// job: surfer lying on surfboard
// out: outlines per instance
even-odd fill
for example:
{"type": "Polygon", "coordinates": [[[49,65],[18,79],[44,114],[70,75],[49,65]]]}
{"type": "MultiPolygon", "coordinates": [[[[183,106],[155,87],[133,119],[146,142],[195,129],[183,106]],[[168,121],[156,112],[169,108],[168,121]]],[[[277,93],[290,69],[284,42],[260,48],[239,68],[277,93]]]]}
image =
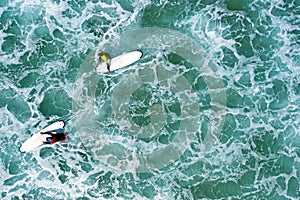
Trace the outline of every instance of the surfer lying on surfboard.
{"type": "Polygon", "coordinates": [[[22,152],[28,152],[38,148],[40,146],[44,144],[51,144],[55,143],[59,141],[62,141],[66,139],[66,135],[64,131],[65,123],[63,120],[59,120],[47,126],[41,130],[34,134],[29,138],[21,145],[20,150],[22,152]]]}
{"type": "Polygon", "coordinates": [[[114,71],[115,70],[128,66],[136,62],[142,57],[143,53],[139,50],[133,50],[135,51],[127,52],[126,52],[118,56],[111,58],[110,57],[108,54],[101,51],[97,52],[97,56],[100,61],[95,69],[98,74],[100,74],[114,71]]]}
{"type": "Polygon", "coordinates": [[[66,138],[66,133],[62,133],[50,132],[40,132],[40,134],[47,134],[48,136],[47,138],[46,136],[46,141],[43,141],[43,144],[53,144],[60,141],[64,141],[66,138]]]}
{"type": "Polygon", "coordinates": [[[111,59],[108,53],[104,52],[100,50],[99,52],[98,50],[98,54],[100,63],[104,62],[105,64],[106,62],[107,69],[109,73],[110,71],[110,65],[111,59]]]}

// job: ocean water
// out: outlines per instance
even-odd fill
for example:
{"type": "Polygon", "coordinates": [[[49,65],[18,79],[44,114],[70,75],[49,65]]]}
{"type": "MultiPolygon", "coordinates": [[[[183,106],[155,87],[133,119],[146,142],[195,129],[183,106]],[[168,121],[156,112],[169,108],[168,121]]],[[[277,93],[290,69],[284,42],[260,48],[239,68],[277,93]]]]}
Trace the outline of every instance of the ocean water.
{"type": "Polygon", "coordinates": [[[152,0],[101,0],[30,0],[1,0],[0,5],[0,166],[0,199],[165,199],[299,199],[300,195],[300,71],[300,0],[257,0],[251,1],[223,0],[219,1],[207,0],[168,0],[164,1],[152,0]],[[29,153],[20,153],[19,148],[26,139],[47,125],[61,119],[68,120],[65,130],[68,134],[66,142],[41,147],[29,153]],[[137,49],[144,51],[142,59],[131,66],[106,74],[95,74],[97,63],[96,52],[99,48],[108,52],[112,57],[137,49]]]}

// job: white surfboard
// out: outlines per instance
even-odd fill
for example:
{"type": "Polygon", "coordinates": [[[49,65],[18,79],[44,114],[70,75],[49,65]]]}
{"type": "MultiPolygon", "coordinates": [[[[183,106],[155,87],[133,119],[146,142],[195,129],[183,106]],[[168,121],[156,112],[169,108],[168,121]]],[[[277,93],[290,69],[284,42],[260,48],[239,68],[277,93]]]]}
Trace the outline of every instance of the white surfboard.
{"type": "Polygon", "coordinates": [[[20,148],[20,151],[23,152],[27,152],[35,149],[44,144],[43,142],[47,140],[45,139],[50,136],[47,134],[40,134],[40,132],[49,132],[54,131],[58,129],[63,129],[65,125],[65,122],[63,121],[58,121],[48,126],[41,130],[37,133],[35,134],[24,142],[20,148]]]}
{"type": "MultiPolygon", "coordinates": [[[[113,71],[127,66],[134,63],[139,60],[142,56],[143,55],[141,51],[131,51],[133,52],[126,53],[118,56],[111,59],[110,66],[110,71],[113,71]]],[[[96,68],[96,72],[99,73],[103,73],[108,72],[106,63],[99,63],[99,64],[96,68]]]]}

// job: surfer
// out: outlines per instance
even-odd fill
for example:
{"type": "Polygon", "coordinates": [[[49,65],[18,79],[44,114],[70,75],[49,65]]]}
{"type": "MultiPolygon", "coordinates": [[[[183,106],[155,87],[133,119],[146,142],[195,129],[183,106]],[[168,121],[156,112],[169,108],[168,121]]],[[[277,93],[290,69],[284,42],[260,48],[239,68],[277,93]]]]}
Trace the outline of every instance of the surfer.
{"type": "Polygon", "coordinates": [[[107,69],[109,73],[110,71],[110,64],[111,60],[109,54],[100,50],[99,52],[98,50],[98,54],[100,63],[102,63],[102,62],[106,63],[107,69]]]}
{"type": "Polygon", "coordinates": [[[66,139],[66,133],[62,133],[48,132],[44,132],[46,133],[41,132],[40,134],[47,134],[50,136],[45,139],[47,140],[42,142],[45,144],[53,144],[57,142],[62,141],[66,139]]]}

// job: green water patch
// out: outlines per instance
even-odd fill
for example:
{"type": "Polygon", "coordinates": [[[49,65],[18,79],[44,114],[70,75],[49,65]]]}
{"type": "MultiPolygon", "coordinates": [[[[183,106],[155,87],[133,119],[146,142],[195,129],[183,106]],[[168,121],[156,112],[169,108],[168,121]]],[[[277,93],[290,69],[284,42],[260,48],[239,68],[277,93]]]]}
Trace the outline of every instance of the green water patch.
{"type": "MultiPolygon", "coordinates": [[[[236,43],[235,47],[239,55],[243,55],[247,58],[249,58],[253,56],[254,55],[253,48],[251,43],[250,36],[246,35],[246,36],[239,37],[236,39],[237,45],[236,43]]],[[[241,34],[244,35],[245,35],[245,33],[241,34]]]]}
{"type": "Polygon", "coordinates": [[[72,107],[72,101],[71,99],[66,92],[62,89],[49,89],[45,94],[43,100],[39,106],[39,110],[44,116],[49,117],[54,115],[57,116],[64,116],[69,114],[72,107]]]}
{"type": "MultiPolygon", "coordinates": [[[[130,101],[130,105],[129,110],[130,114],[134,116],[132,119],[134,123],[135,123],[140,126],[146,126],[150,124],[151,123],[151,119],[150,117],[145,115],[150,105],[151,97],[152,95],[151,88],[149,85],[145,85],[141,87],[132,94],[130,101]]],[[[160,104],[160,103],[157,99],[156,102],[151,103],[152,105],[157,103],[160,104]]]]}
{"type": "Polygon", "coordinates": [[[46,16],[46,11],[44,7],[40,5],[36,5],[32,4],[25,7],[25,8],[22,13],[22,14],[16,17],[18,24],[22,24],[24,26],[30,27],[33,25],[40,25],[44,24],[45,14],[46,16]]]}
{"type": "Polygon", "coordinates": [[[37,85],[37,81],[40,76],[40,74],[36,72],[31,72],[33,73],[28,73],[27,76],[26,76],[22,79],[19,81],[19,87],[24,88],[30,88],[36,85],[37,85]]]}
{"type": "Polygon", "coordinates": [[[37,40],[42,40],[47,41],[49,42],[53,40],[53,39],[50,33],[49,29],[47,25],[43,25],[35,28],[33,33],[34,33],[32,37],[32,39],[37,40]]]}
{"type": "MultiPolygon", "coordinates": [[[[234,39],[236,42],[234,46],[237,51],[238,54],[244,56],[248,58],[253,56],[254,55],[253,48],[251,41],[251,36],[253,33],[253,26],[251,22],[248,18],[240,17],[239,15],[231,14],[221,18],[221,22],[222,26],[226,27],[222,32],[222,36],[226,39],[230,40],[234,39]]],[[[230,53],[230,51],[226,50],[228,51],[224,53],[230,53]]]]}
{"type": "Polygon", "coordinates": [[[255,106],[252,100],[248,97],[244,95],[241,95],[238,90],[230,88],[226,91],[227,105],[230,108],[244,108],[249,110],[250,109],[254,109],[255,107],[255,106]]]}
{"type": "Polygon", "coordinates": [[[280,156],[280,158],[276,159],[262,160],[258,161],[259,169],[258,175],[257,178],[258,181],[262,181],[268,178],[270,178],[278,176],[285,174],[290,175],[293,169],[294,162],[294,158],[291,158],[287,156],[280,156]]]}
{"type": "Polygon", "coordinates": [[[296,78],[293,82],[293,90],[295,95],[300,96],[300,81],[299,83],[297,79],[296,78]]]}
{"type": "MultiPolygon", "coordinates": [[[[65,47],[66,48],[64,35],[57,29],[55,29],[52,34],[43,18],[33,23],[38,26],[31,26],[26,27],[25,21],[18,21],[20,16],[14,16],[15,20],[9,25],[6,31],[15,34],[9,36],[5,43],[3,43],[2,47],[4,51],[8,51],[12,53],[12,51],[20,51],[22,52],[25,48],[22,37],[28,35],[32,42],[28,45],[35,50],[31,51],[27,51],[22,54],[19,60],[22,64],[18,70],[21,71],[27,69],[38,68],[45,65],[50,60],[63,60],[64,56],[59,52],[64,52],[65,47]]],[[[33,15],[29,20],[33,20],[37,15],[33,15]]],[[[27,11],[22,14],[25,14],[29,10],[25,9],[27,11]]],[[[37,13],[42,12],[40,9],[37,13]]],[[[27,20],[26,19],[25,15],[23,20],[27,20]]],[[[52,23],[57,23],[56,21],[52,23]]],[[[32,9],[35,10],[35,7],[32,9]]]]}
{"type": "Polygon", "coordinates": [[[24,123],[29,120],[29,119],[32,115],[30,108],[26,101],[24,101],[24,98],[17,94],[17,92],[11,88],[7,89],[0,90],[0,107],[6,107],[8,111],[10,111],[20,122],[24,123]]]}
{"type": "MultiPolygon", "coordinates": [[[[246,1],[240,2],[236,0],[225,0],[225,4],[229,10],[241,10],[245,12],[245,15],[241,16],[240,14],[236,13],[225,13],[221,18],[221,24],[224,28],[222,31],[222,36],[226,39],[231,40],[233,39],[237,42],[234,46],[238,54],[249,58],[253,56],[259,56],[262,61],[267,61],[271,60],[274,55],[276,49],[279,49],[283,44],[283,42],[278,42],[278,38],[280,38],[280,28],[272,25],[273,21],[270,17],[261,13],[256,9],[251,9],[258,6],[250,1],[246,1]]],[[[260,6],[269,7],[269,3],[267,2],[260,6]]],[[[229,61],[229,66],[232,65],[229,61]]],[[[258,4],[262,4],[259,1],[258,4]]]]}
{"type": "Polygon", "coordinates": [[[292,197],[297,198],[300,196],[300,192],[299,190],[300,186],[299,179],[297,179],[297,178],[293,176],[293,177],[290,178],[288,182],[288,188],[287,192],[288,196],[292,197]]]}
{"type": "Polygon", "coordinates": [[[63,174],[62,174],[58,176],[58,178],[61,182],[63,184],[67,182],[68,180],[68,176],[63,174]]]}
{"type": "Polygon", "coordinates": [[[93,198],[99,198],[101,193],[101,197],[108,198],[113,198],[113,197],[116,192],[116,188],[112,186],[114,186],[114,182],[116,179],[112,173],[113,172],[102,173],[104,172],[99,172],[89,176],[85,182],[89,185],[93,184],[94,186],[92,189],[88,190],[87,189],[87,194],[93,198]]]}
{"type": "Polygon", "coordinates": [[[46,33],[43,37],[37,36],[38,38],[35,39],[35,51],[30,53],[29,61],[33,60],[37,62],[36,66],[42,66],[50,60],[60,60],[64,61],[64,54],[60,53],[65,51],[66,46],[65,42],[56,39],[54,40],[48,31],[48,37],[46,33]]]}
{"type": "Polygon", "coordinates": [[[222,60],[222,61],[225,65],[226,66],[230,68],[234,68],[237,64],[238,63],[238,59],[234,54],[234,52],[230,49],[226,47],[222,47],[222,49],[224,56],[222,60]]]}
{"type": "Polygon", "coordinates": [[[192,192],[194,200],[195,199],[209,198],[210,199],[218,199],[231,197],[232,198],[238,198],[240,197],[242,193],[241,186],[238,184],[232,181],[227,181],[223,182],[217,181],[204,181],[204,182],[192,187],[192,192]]]}
{"type": "Polygon", "coordinates": [[[8,5],[8,0],[2,0],[0,3],[0,7],[4,7],[8,5]]]}
{"type": "Polygon", "coordinates": [[[199,100],[198,102],[201,106],[199,107],[199,111],[201,111],[209,109],[212,107],[211,104],[212,99],[210,94],[208,91],[208,87],[209,89],[207,82],[210,80],[205,77],[200,75],[198,70],[197,69],[193,69],[194,66],[187,60],[177,54],[173,53],[169,53],[167,56],[167,60],[171,63],[175,64],[178,69],[179,73],[180,72],[186,71],[182,74],[187,82],[191,85],[193,90],[197,95],[199,100]]]}
{"type": "Polygon", "coordinates": [[[248,134],[246,130],[251,127],[251,123],[250,119],[247,115],[239,114],[235,115],[231,114],[226,114],[224,121],[223,129],[221,134],[219,140],[222,143],[227,143],[227,146],[229,146],[234,142],[241,142],[246,143],[248,140],[248,134]]]}
{"type": "MultiPolygon", "coordinates": [[[[200,0],[201,4],[206,5],[211,5],[216,3],[216,1],[214,0],[201,0],[201,2],[200,0]]],[[[194,1],[193,2],[194,4],[194,1]]]]}
{"type": "Polygon", "coordinates": [[[236,81],[235,80],[234,85],[241,88],[250,88],[252,85],[250,72],[248,71],[246,72],[244,72],[240,78],[239,77],[238,81],[236,81]]]}
{"type": "Polygon", "coordinates": [[[238,183],[242,186],[251,186],[249,187],[253,186],[255,181],[257,172],[254,170],[249,170],[242,174],[238,181],[238,183]]]}
{"type": "Polygon", "coordinates": [[[65,36],[59,29],[55,29],[53,32],[53,34],[54,38],[64,41],[66,41],[66,37],[65,36]]]}
{"type": "Polygon", "coordinates": [[[259,52],[258,55],[262,61],[269,61],[274,55],[274,49],[279,49],[283,44],[283,42],[278,42],[277,34],[279,33],[279,29],[274,29],[266,35],[266,33],[264,32],[260,34],[255,34],[255,36],[252,41],[252,44],[256,51],[259,52]]]}
{"type": "MultiPolygon", "coordinates": [[[[11,19],[13,19],[15,17],[17,12],[18,12],[17,8],[14,8],[10,7],[8,8],[2,12],[1,16],[0,17],[0,22],[1,22],[0,24],[1,30],[5,30],[9,25],[11,21],[11,19]]],[[[1,2],[3,2],[2,0],[1,2]]]]}
{"type": "Polygon", "coordinates": [[[70,172],[71,170],[71,168],[68,164],[66,160],[60,160],[58,164],[59,167],[61,171],[66,172],[70,172]]]}
{"type": "Polygon", "coordinates": [[[48,170],[44,170],[40,172],[38,177],[36,178],[39,180],[44,180],[48,179],[51,175],[51,174],[48,170]]]}
{"type": "Polygon", "coordinates": [[[223,143],[226,143],[231,137],[232,139],[232,135],[236,129],[236,123],[234,115],[230,114],[228,114],[225,116],[225,120],[222,133],[220,137],[220,141],[223,143]]]}
{"type": "MultiPolygon", "coordinates": [[[[211,101],[212,103],[212,99],[211,96],[207,91],[203,90],[197,90],[196,89],[199,100],[199,111],[207,110],[211,108],[212,108],[211,101]]],[[[199,77],[195,83],[195,85],[198,89],[199,88],[204,86],[204,79],[200,77],[200,79],[199,77]],[[201,87],[198,87],[199,86],[201,87]]]]}
{"type": "Polygon", "coordinates": [[[71,82],[75,82],[78,71],[79,68],[84,59],[85,55],[84,56],[83,53],[79,55],[73,55],[66,63],[67,70],[65,72],[65,78],[71,82]]]}
{"type": "Polygon", "coordinates": [[[258,110],[258,111],[263,112],[265,112],[267,110],[268,106],[268,105],[265,98],[261,98],[259,101],[257,106],[258,110]]]}
{"type": "Polygon", "coordinates": [[[227,106],[230,108],[242,108],[244,104],[243,97],[238,93],[239,92],[233,89],[228,89],[226,93],[227,94],[226,98],[227,96],[227,106]]]}
{"type": "MultiPolygon", "coordinates": [[[[181,109],[180,104],[178,100],[175,95],[170,92],[165,91],[162,95],[158,88],[153,88],[150,84],[146,84],[135,90],[132,94],[129,101],[129,112],[132,117],[132,122],[136,124],[140,127],[148,126],[152,121],[153,123],[153,118],[158,119],[160,118],[161,121],[166,121],[165,129],[170,133],[179,129],[180,121],[172,118],[175,116],[181,116],[181,109]],[[167,113],[166,117],[161,114],[162,110],[157,110],[155,109],[151,111],[150,107],[151,108],[157,105],[167,113]]],[[[166,144],[173,138],[165,133],[159,136],[159,142],[166,144]]]]}
{"type": "Polygon", "coordinates": [[[174,64],[185,64],[183,63],[186,59],[183,58],[177,54],[173,53],[169,53],[167,56],[168,61],[174,64]]]}
{"type": "Polygon", "coordinates": [[[40,69],[40,68],[45,66],[45,64],[51,60],[55,60],[59,61],[60,60],[64,60],[64,54],[59,53],[65,51],[65,43],[58,40],[54,40],[48,41],[45,40],[40,38],[41,39],[37,39],[34,45],[35,45],[35,51],[31,51],[23,52],[25,53],[21,56],[19,60],[22,64],[22,66],[20,66],[15,70],[18,71],[22,71],[18,73],[20,73],[24,70],[35,69],[40,69]]]}
{"type": "Polygon", "coordinates": [[[118,187],[119,192],[118,196],[125,199],[132,199],[133,193],[136,193],[148,199],[154,199],[154,198],[157,194],[157,192],[151,180],[149,179],[154,175],[147,173],[137,174],[139,181],[136,181],[132,174],[130,173],[126,173],[117,177],[118,182],[120,186],[119,189],[118,187]]]}
{"type": "Polygon", "coordinates": [[[299,133],[298,135],[296,130],[297,130],[294,126],[290,125],[288,126],[287,126],[283,132],[283,133],[285,137],[285,145],[293,147],[294,147],[298,150],[296,151],[299,157],[300,154],[300,137],[299,133]]]}
{"type": "Polygon", "coordinates": [[[21,173],[22,171],[22,167],[21,160],[18,158],[12,157],[10,160],[9,169],[8,167],[9,173],[10,174],[15,175],[21,173]]]}
{"type": "Polygon", "coordinates": [[[4,186],[11,186],[18,182],[19,181],[23,180],[27,175],[28,174],[23,174],[19,175],[16,175],[12,177],[5,180],[4,181],[4,186]]]}
{"type": "Polygon", "coordinates": [[[250,128],[251,124],[251,121],[248,115],[244,114],[237,114],[236,117],[236,119],[238,123],[238,127],[239,129],[243,129],[250,128]]]}
{"type": "Polygon", "coordinates": [[[19,61],[23,64],[24,68],[28,69],[32,68],[30,69],[38,68],[41,64],[40,60],[42,57],[42,55],[36,52],[31,53],[31,52],[28,51],[26,52],[20,57],[19,61]]]}
{"type": "Polygon", "coordinates": [[[13,21],[2,31],[5,33],[12,34],[17,36],[21,34],[21,30],[19,26],[16,22],[17,21],[13,21]]]}
{"type": "Polygon", "coordinates": [[[117,0],[117,1],[123,9],[132,13],[134,12],[134,8],[136,8],[132,5],[134,5],[134,0],[123,1],[121,0],[117,0]]]}
{"type": "MultiPolygon", "coordinates": [[[[42,199],[49,200],[58,199],[62,199],[66,198],[66,194],[64,193],[63,189],[52,188],[46,187],[33,187],[35,188],[30,188],[27,192],[27,193],[22,195],[22,199],[42,199]],[[55,194],[55,197],[52,195],[55,194]]],[[[16,199],[19,199],[17,196],[16,199]]]]}
{"type": "Polygon", "coordinates": [[[69,0],[68,4],[72,10],[76,12],[78,15],[82,15],[82,11],[85,9],[86,5],[87,2],[84,0],[69,0]]]}
{"type": "MultiPolygon", "coordinates": [[[[203,160],[198,160],[198,161],[190,165],[186,168],[181,171],[186,175],[193,178],[189,181],[188,185],[190,184],[194,184],[198,182],[202,179],[204,179],[203,176],[203,172],[206,173],[208,173],[213,170],[216,166],[210,163],[203,160]],[[200,175],[197,177],[196,175],[200,175]]],[[[183,185],[182,185],[180,181],[178,183],[180,186],[185,186],[183,185]]]]}
{"type": "Polygon", "coordinates": [[[76,198],[76,200],[90,200],[90,198],[86,197],[80,197],[76,198]]]}
{"type": "Polygon", "coordinates": [[[41,149],[39,155],[42,159],[46,159],[51,157],[52,155],[53,157],[54,152],[53,148],[47,147],[45,147],[41,149]]]}
{"type": "Polygon", "coordinates": [[[82,170],[87,173],[92,172],[90,171],[94,170],[93,166],[89,163],[88,162],[84,162],[80,161],[79,164],[82,170]]]}
{"type": "Polygon", "coordinates": [[[157,194],[157,193],[154,187],[151,183],[147,182],[141,182],[137,184],[136,187],[134,187],[136,191],[137,192],[142,196],[147,198],[150,199],[154,199],[154,198],[157,194]]]}
{"type": "Polygon", "coordinates": [[[255,67],[254,72],[254,81],[257,82],[262,82],[266,81],[267,77],[266,79],[267,76],[266,71],[267,73],[267,68],[263,67],[255,67]]]}
{"type": "Polygon", "coordinates": [[[82,27],[83,31],[87,32],[92,33],[96,36],[100,37],[101,36],[106,32],[107,32],[110,27],[111,27],[114,22],[110,21],[112,20],[108,20],[104,17],[100,16],[92,16],[92,17],[84,21],[84,22],[82,25],[82,27]]]}
{"type": "Polygon", "coordinates": [[[87,185],[94,185],[97,181],[99,178],[100,177],[102,176],[104,172],[102,171],[95,173],[88,176],[86,180],[83,182],[87,185]]]}
{"type": "Polygon", "coordinates": [[[63,45],[65,45],[64,43],[57,41],[53,41],[55,42],[41,42],[39,45],[39,49],[46,58],[47,59],[53,59],[58,57],[60,50],[62,50],[63,45]],[[61,47],[61,49],[58,48],[61,47]]]}
{"type": "Polygon", "coordinates": [[[224,2],[226,6],[229,10],[238,11],[247,11],[245,10],[249,9],[249,5],[253,2],[250,0],[246,0],[242,1],[236,0],[225,0],[225,2],[224,2]]]}
{"type": "Polygon", "coordinates": [[[23,49],[25,46],[20,40],[20,38],[14,35],[9,35],[11,36],[7,36],[4,38],[4,42],[3,42],[1,47],[2,51],[6,52],[8,54],[12,54],[15,50],[19,49],[23,49]]]}
{"type": "Polygon", "coordinates": [[[295,15],[295,16],[300,13],[299,8],[300,2],[298,1],[285,0],[280,4],[276,5],[278,6],[273,6],[271,12],[272,15],[278,17],[289,17],[295,15]],[[295,13],[296,12],[298,13],[295,13]]]}
{"type": "Polygon", "coordinates": [[[176,21],[178,21],[184,17],[184,16],[183,12],[192,8],[199,6],[196,1],[191,1],[190,0],[188,4],[181,2],[183,1],[175,1],[173,0],[164,2],[162,6],[160,2],[156,0],[151,4],[149,5],[144,9],[141,24],[142,27],[155,27],[171,28],[175,28],[174,25],[176,21]]]}
{"type": "Polygon", "coordinates": [[[268,88],[267,90],[267,94],[271,96],[273,100],[270,102],[269,107],[272,110],[279,110],[285,108],[289,105],[289,95],[286,83],[284,81],[277,79],[276,79],[272,81],[272,88],[268,88]]]}
{"type": "Polygon", "coordinates": [[[255,152],[261,155],[267,156],[271,156],[273,154],[278,154],[283,148],[284,143],[284,139],[283,134],[274,135],[276,134],[273,132],[267,131],[263,128],[258,128],[257,131],[256,135],[252,137],[251,145],[251,149],[255,152]]]}
{"type": "Polygon", "coordinates": [[[175,18],[178,14],[178,11],[176,7],[168,6],[164,7],[163,11],[160,6],[151,5],[145,8],[142,20],[142,27],[146,27],[157,26],[167,28],[169,28],[171,23],[174,22],[174,16],[175,18]]]}

